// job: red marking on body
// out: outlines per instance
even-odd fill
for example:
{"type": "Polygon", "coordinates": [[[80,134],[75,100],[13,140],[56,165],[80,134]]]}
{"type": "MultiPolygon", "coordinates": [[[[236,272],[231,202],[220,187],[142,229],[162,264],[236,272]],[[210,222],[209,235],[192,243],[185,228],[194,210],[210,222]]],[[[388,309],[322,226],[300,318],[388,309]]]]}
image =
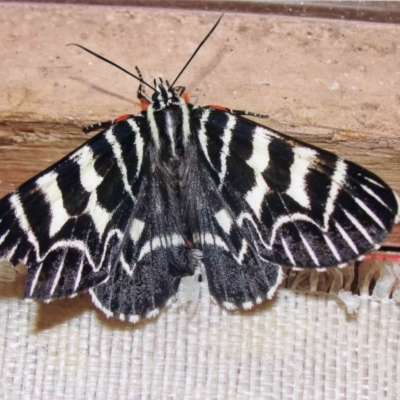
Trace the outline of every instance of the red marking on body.
{"type": "Polygon", "coordinates": [[[229,109],[225,107],[217,105],[211,105],[210,107],[218,110],[225,111],[229,111],[229,109]]]}
{"type": "Polygon", "coordinates": [[[125,120],[129,118],[130,116],[129,114],[125,114],[120,116],[114,120],[114,123],[118,123],[125,120]]]}
{"type": "Polygon", "coordinates": [[[139,99],[141,106],[142,111],[147,111],[148,107],[150,103],[143,97],[140,97],[139,99]]]}
{"type": "Polygon", "coordinates": [[[190,97],[188,92],[186,91],[184,92],[183,92],[181,96],[184,100],[186,103],[190,103],[190,97]]]}

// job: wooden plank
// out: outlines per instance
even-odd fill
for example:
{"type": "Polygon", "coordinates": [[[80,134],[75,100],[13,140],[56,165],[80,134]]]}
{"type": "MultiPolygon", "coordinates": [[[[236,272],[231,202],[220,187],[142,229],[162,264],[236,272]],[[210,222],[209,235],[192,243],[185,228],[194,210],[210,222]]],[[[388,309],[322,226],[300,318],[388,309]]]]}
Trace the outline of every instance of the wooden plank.
{"type": "MultiPolygon", "coordinates": [[[[199,104],[218,104],[270,114],[272,119],[269,123],[301,139],[325,148],[370,168],[400,192],[400,144],[398,127],[400,120],[400,50],[397,45],[400,29],[395,25],[237,14],[225,15],[221,24],[178,83],[186,85],[191,93],[193,101],[199,104]]],[[[0,82],[0,194],[4,195],[29,177],[63,156],[86,139],[78,127],[84,123],[114,118],[121,114],[138,112],[139,105],[135,98],[137,83],[127,76],[76,48],[63,46],[71,42],[81,43],[132,70],[138,63],[146,79],[151,80],[160,74],[172,80],[217,18],[219,14],[124,7],[94,7],[0,3],[0,43],[0,56],[3,78],[0,82]]],[[[393,246],[400,246],[400,233],[397,229],[387,243],[393,246]]]]}
{"type": "MultiPolygon", "coordinates": [[[[335,0],[331,1],[325,0],[302,1],[294,0],[277,1],[271,0],[83,0],[68,0],[68,4],[85,4],[111,6],[136,6],[156,8],[165,8],[238,13],[238,12],[264,14],[281,15],[312,18],[323,18],[359,21],[393,23],[400,23],[400,8],[397,1],[339,1],[335,0]]],[[[64,4],[67,0],[12,0],[16,2],[49,3],[55,3],[64,4]]]]}

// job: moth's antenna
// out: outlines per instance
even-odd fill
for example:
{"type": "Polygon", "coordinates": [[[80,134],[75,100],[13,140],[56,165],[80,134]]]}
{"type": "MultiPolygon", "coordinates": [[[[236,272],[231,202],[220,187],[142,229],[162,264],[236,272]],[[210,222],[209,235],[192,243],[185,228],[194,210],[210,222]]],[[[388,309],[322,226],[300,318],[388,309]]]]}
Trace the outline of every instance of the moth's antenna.
{"type": "Polygon", "coordinates": [[[216,28],[220,22],[224,14],[222,14],[216,22],[212,28],[202,41],[198,46],[192,55],[179,73],[171,85],[172,88],[176,82],[185,70],[197,53],[203,45],[211,35],[216,28]]]}
{"type": "Polygon", "coordinates": [[[110,64],[119,69],[138,80],[139,81],[150,88],[155,91],[156,89],[145,81],[143,79],[141,76],[139,77],[133,74],[127,70],[117,64],[98,54],[81,45],[73,43],[69,43],[71,44],[67,44],[67,46],[73,45],[78,47],[85,51],[102,60],[110,64]]]}

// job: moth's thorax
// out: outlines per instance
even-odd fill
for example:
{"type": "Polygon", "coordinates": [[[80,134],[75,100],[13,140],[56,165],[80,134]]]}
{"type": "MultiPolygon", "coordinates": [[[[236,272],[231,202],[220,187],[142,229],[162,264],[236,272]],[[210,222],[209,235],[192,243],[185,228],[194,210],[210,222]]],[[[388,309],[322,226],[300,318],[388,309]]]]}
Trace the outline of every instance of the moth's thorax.
{"type": "Polygon", "coordinates": [[[148,112],[149,119],[154,119],[154,124],[150,124],[151,130],[151,135],[153,138],[155,146],[160,152],[161,158],[175,158],[183,155],[184,151],[184,126],[183,122],[184,116],[181,107],[177,106],[170,106],[162,110],[151,112],[151,108],[148,112]]]}
{"type": "Polygon", "coordinates": [[[182,96],[183,88],[175,90],[162,82],[157,88],[152,97],[152,101],[147,108],[147,118],[149,123],[150,133],[156,148],[160,153],[161,158],[165,159],[174,158],[178,158],[183,155],[190,136],[190,112],[193,106],[187,103],[187,98],[182,96]]]}

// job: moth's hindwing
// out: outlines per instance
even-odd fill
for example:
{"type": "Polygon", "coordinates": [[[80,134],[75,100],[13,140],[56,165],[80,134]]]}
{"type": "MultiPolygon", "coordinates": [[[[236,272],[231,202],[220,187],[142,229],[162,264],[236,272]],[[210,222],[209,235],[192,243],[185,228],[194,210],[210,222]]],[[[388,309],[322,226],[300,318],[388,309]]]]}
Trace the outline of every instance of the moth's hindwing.
{"type": "Polygon", "coordinates": [[[142,317],[154,317],[159,314],[159,309],[167,304],[168,300],[177,292],[181,277],[193,274],[194,270],[189,255],[189,249],[182,233],[178,217],[179,213],[170,182],[163,180],[157,168],[151,172],[150,166],[145,164],[143,168],[143,179],[141,186],[128,228],[125,233],[118,261],[112,267],[106,281],[90,290],[92,298],[97,306],[109,316],[114,315],[123,320],[127,319],[131,322],[136,322],[142,317]]]}

